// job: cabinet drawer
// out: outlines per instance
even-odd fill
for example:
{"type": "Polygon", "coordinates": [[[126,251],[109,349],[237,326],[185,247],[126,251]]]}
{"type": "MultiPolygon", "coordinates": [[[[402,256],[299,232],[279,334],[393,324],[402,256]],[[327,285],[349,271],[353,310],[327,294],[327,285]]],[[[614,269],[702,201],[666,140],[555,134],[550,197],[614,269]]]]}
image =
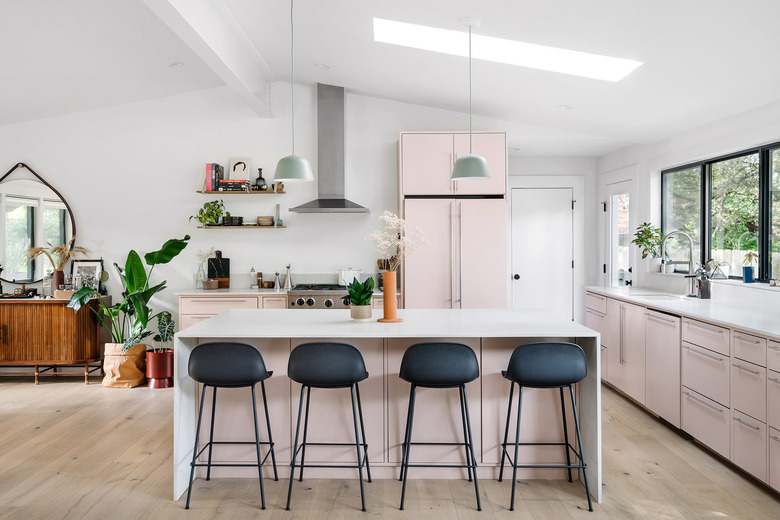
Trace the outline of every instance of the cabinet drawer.
{"type": "Polygon", "coordinates": [[[261,300],[263,309],[287,309],[287,296],[264,296],[261,300]]]}
{"type": "Polygon", "coordinates": [[[730,446],[729,440],[730,436],[729,423],[730,412],[729,408],[723,406],[683,386],[682,393],[682,429],[690,434],[700,442],[728,459],[730,446]]]}
{"type": "Polygon", "coordinates": [[[720,353],[726,356],[730,356],[729,343],[729,330],[715,325],[685,318],[682,327],[682,340],[686,342],[706,348],[720,353]]]}
{"type": "Polygon", "coordinates": [[[763,481],[767,481],[767,431],[764,423],[733,409],[731,443],[731,461],[749,473],[763,481]]]}
{"type": "Polygon", "coordinates": [[[734,357],[753,363],[760,366],[765,367],[767,359],[767,339],[737,331],[732,332],[732,341],[734,357]]]}
{"type": "Polygon", "coordinates": [[[771,487],[780,492],[780,430],[770,427],[768,436],[769,466],[769,477],[768,482],[771,487]]]}
{"type": "Polygon", "coordinates": [[[767,391],[766,395],[767,409],[767,422],[769,426],[780,429],[780,372],[768,371],[767,374],[767,391]]]}
{"type": "Polygon", "coordinates": [[[588,292],[587,291],[585,299],[585,305],[587,309],[591,309],[603,315],[607,313],[607,298],[603,296],[588,292]]]}
{"type": "Polygon", "coordinates": [[[681,384],[728,407],[729,403],[729,358],[716,352],[711,351],[683,341],[681,358],[682,368],[682,379],[681,384]]]}
{"type": "Polygon", "coordinates": [[[203,297],[181,298],[181,314],[198,314],[202,315],[207,314],[215,315],[226,310],[234,308],[250,308],[254,309],[258,308],[258,301],[257,297],[218,297],[203,297]]]}
{"type": "Polygon", "coordinates": [[[606,333],[606,315],[590,309],[586,309],[585,322],[585,326],[596,331],[601,335],[600,341],[604,345],[604,337],[606,333]]]}
{"type": "Polygon", "coordinates": [[[780,372],[780,343],[772,341],[769,341],[767,347],[767,369],[775,371],[780,372]]]}
{"type": "Polygon", "coordinates": [[[766,369],[738,359],[734,359],[731,364],[731,400],[730,405],[732,409],[745,413],[762,422],[766,422],[766,369]]]}
{"type": "Polygon", "coordinates": [[[212,317],[212,315],[188,315],[182,314],[180,317],[180,330],[183,329],[212,317]]]}

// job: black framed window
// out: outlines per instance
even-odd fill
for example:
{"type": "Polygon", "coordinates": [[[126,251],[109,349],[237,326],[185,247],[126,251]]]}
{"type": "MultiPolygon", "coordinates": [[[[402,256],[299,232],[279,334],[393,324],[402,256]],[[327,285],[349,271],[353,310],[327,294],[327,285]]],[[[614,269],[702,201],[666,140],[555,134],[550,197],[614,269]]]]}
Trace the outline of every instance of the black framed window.
{"type": "MultiPolygon", "coordinates": [[[[662,229],[664,234],[674,231],[682,231],[690,235],[693,240],[694,246],[693,257],[695,262],[699,262],[702,255],[701,249],[702,203],[702,165],[693,165],[665,172],[662,178],[662,187],[663,191],[662,200],[662,229]]],[[[670,239],[665,248],[668,255],[665,261],[671,262],[675,272],[688,273],[689,242],[682,237],[674,238],[670,239]]]]}

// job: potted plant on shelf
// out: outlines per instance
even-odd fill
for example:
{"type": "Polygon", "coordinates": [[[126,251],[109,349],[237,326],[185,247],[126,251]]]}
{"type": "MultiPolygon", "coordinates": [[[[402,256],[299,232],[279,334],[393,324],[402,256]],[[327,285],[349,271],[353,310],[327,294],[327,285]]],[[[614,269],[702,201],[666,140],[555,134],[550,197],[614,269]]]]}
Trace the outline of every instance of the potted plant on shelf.
{"type": "Polygon", "coordinates": [[[169,347],[174,335],[175,329],[175,324],[169,311],[162,311],[157,316],[158,334],[153,336],[153,344],[151,349],[146,351],[146,375],[149,388],[169,388],[173,386],[173,349],[169,347]]]}
{"type": "Polygon", "coordinates": [[[352,319],[356,321],[367,321],[371,319],[372,313],[371,299],[373,295],[374,285],[373,277],[368,277],[364,283],[360,283],[356,277],[347,287],[348,294],[342,297],[343,302],[350,305],[350,314],[352,319]]]}
{"type": "Polygon", "coordinates": [[[752,283],[755,281],[754,274],[754,269],[753,265],[757,260],[759,256],[756,252],[752,251],[748,251],[745,255],[743,262],[743,283],[752,283]]]}
{"type": "Polygon", "coordinates": [[[98,307],[95,311],[100,324],[107,328],[114,343],[105,343],[103,386],[125,388],[137,386],[144,382],[144,366],[146,345],[141,342],[154,333],[146,329],[151,321],[158,317],[162,313],[154,314],[149,304],[152,297],[166,288],[166,280],[151,287],[149,283],[155,265],[168,263],[185,248],[190,237],[186,235],[181,239],[172,239],[165,242],[160,250],[145,254],[143,262],[135,250],[129,251],[124,268],[114,263],[123,288],[121,301],[109,305],[93,287],[85,287],[73,294],[68,305],[74,312],[87,305],[91,298],[98,298],[98,307]],[[148,274],[144,265],[144,260],[149,269],[148,274]]]}
{"type": "Polygon", "coordinates": [[[197,214],[189,217],[189,220],[195,219],[205,226],[215,226],[220,225],[220,219],[223,215],[230,218],[230,213],[225,211],[224,205],[222,200],[215,200],[204,203],[203,207],[199,209],[197,214]]]}
{"type": "MultiPolygon", "coordinates": [[[[663,235],[660,229],[647,222],[644,222],[636,228],[635,237],[631,242],[640,248],[642,259],[646,259],[648,256],[653,259],[661,258],[662,254],[662,249],[663,235]]],[[[658,262],[659,270],[662,262],[658,262]]],[[[665,253],[664,257],[669,257],[665,253]]]]}
{"type": "Polygon", "coordinates": [[[30,259],[33,260],[42,255],[48,258],[53,268],[52,279],[52,291],[59,290],[64,281],[64,274],[63,270],[67,262],[79,254],[85,255],[89,252],[85,248],[73,245],[76,238],[75,234],[66,244],[54,246],[49,242],[47,242],[47,247],[37,247],[28,249],[27,253],[30,259]]]}

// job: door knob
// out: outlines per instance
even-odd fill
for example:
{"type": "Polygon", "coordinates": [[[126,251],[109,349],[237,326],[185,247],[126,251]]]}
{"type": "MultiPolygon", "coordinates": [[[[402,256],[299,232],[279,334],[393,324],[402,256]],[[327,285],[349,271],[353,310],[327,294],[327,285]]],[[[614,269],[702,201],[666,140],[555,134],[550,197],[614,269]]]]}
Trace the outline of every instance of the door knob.
{"type": "Polygon", "coordinates": [[[513,278],[516,280],[519,280],[520,279],[520,275],[518,274],[514,274],[513,278]]]}

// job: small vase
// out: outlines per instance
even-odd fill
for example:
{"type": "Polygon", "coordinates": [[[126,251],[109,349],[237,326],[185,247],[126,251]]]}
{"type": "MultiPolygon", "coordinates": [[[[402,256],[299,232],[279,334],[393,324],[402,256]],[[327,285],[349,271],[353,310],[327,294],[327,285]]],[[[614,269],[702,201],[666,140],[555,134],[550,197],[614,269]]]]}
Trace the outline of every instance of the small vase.
{"type": "Polygon", "coordinates": [[[383,279],[383,317],[378,319],[377,321],[394,323],[403,321],[403,319],[397,316],[397,284],[396,286],[397,275],[396,271],[385,271],[382,273],[383,279]]]}
{"type": "Polygon", "coordinates": [[[753,266],[744,266],[743,269],[743,282],[746,283],[754,283],[754,271],[753,266]]]}
{"type": "Polygon", "coordinates": [[[60,270],[52,272],[52,291],[60,290],[60,286],[64,284],[64,272],[60,270]]]}
{"type": "Polygon", "coordinates": [[[366,305],[354,305],[354,304],[350,306],[350,315],[353,320],[358,321],[369,321],[372,316],[372,307],[370,304],[366,305]]]}
{"type": "Polygon", "coordinates": [[[199,266],[198,271],[196,277],[196,289],[201,290],[199,289],[203,289],[203,283],[206,279],[206,274],[202,264],[200,265],[199,266]]]}

